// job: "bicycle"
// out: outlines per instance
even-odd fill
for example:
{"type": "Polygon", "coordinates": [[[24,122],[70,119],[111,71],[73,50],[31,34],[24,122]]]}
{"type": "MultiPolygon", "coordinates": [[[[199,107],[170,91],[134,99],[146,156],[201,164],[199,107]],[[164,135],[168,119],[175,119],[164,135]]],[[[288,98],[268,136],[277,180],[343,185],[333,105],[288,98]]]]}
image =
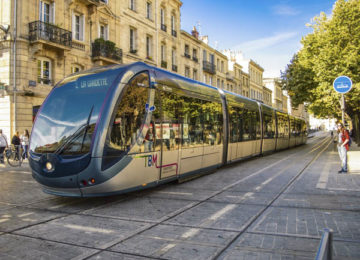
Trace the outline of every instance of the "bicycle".
{"type": "Polygon", "coordinates": [[[22,149],[21,145],[11,145],[5,152],[5,154],[8,164],[13,167],[21,166],[23,160],[22,155],[22,149]]]}

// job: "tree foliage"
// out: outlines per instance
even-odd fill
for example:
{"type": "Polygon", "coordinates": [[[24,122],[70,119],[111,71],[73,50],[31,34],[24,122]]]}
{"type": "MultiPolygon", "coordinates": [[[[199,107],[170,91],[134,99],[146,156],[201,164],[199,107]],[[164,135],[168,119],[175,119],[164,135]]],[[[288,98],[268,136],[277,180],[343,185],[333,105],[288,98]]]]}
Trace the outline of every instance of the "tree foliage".
{"type": "Polygon", "coordinates": [[[307,35],[301,40],[302,46],[301,50],[295,55],[286,69],[282,74],[282,87],[287,90],[292,99],[293,106],[306,102],[309,110],[317,116],[324,117],[341,117],[340,100],[341,95],[336,92],[333,88],[333,82],[338,76],[343,75],[350,77],[353,82],[353,89],[345,95],[346,105],[346,113],[351,117],[360,114],[360,0],[338,0],[335,4],[330,18],[323,13],[318,16],[313,18],[312,22],[309,26],[313,29],[313,32],[307,35]]]}

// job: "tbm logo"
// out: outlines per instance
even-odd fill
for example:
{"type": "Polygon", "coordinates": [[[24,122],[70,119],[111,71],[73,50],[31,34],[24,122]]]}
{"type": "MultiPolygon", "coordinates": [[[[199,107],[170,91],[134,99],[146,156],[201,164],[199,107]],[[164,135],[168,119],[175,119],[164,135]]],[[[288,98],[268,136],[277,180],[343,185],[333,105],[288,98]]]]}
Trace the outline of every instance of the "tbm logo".
{"type": "Polygon", "coordinates": [[[155,165],[156,165],[157,161],[157,154],[153,154],[155,155],[146,155],[141,157],[144,157],[145,161],[145,167],[151,167],[155,165]]]}

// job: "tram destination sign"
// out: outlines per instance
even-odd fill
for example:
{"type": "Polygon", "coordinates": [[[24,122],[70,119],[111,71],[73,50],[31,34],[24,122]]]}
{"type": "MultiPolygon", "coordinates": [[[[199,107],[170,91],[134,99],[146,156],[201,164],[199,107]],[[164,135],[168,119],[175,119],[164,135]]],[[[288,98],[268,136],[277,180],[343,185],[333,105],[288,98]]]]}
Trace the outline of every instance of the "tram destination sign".
{"type": "Polygon", "coordinates": [[[343,94],[349,92],[351,90],[352,86],[352,82],[350,78],[346,76],[339,76],[334,80],[333,85],[334,89],[339,93],[343,94]]]}

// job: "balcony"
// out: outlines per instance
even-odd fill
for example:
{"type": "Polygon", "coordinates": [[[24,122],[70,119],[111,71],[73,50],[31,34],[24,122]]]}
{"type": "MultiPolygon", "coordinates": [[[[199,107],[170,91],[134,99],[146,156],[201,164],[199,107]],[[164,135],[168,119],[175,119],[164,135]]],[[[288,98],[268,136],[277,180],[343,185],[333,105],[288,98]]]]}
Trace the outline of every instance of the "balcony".
{"type": "Polygon", "coordinates": [[[40,21],[36,21],[29,23],[29,41],[32,42],[41,41],[45,41],[45,43],[50,43],[51,46],[56,47],[63,49],[70,49],[72,45],[72,35],[71,31],[68,31],[52,24],[40,21]]]}
{"type": "Polygon", "coordinates": [[[177,31],[173,30],[171,32],[172,36],[177,37],[177,31]]]}
{"type": "Polygon", "coordinates": [[[211,74],[215,74],[216,72],[216,66],[214,64],[207,61],[203,61],[203,70],[208,73],[211,74]]]}
{"type": "Polygon", "coordinates": [[[117,64],[122,63],[122,50],[119,48],[115,47],[115,43],[114,43],[110,41],[106,41],[102,39],[96,39],[92,45],[92,58],[95,60],[101,60],[106,62],[107,63],[115,63],[117,64]]]}
{"type": "Polygon", "coordinates": [[[172,71],[177,72],[178,68],[177,65],[172,65],[172,71]]]}
{"type": "Polygon", "coordinates": [[[167,62],[165,61],[161,61],[161,67],[167,69],[167,62]]]}
{"type": "Polygon", "coordinates": [[[194,56],[192,58],[193,61],[198,62],[198,58],[194,56]]]}
{"type": "Polygon", "coordinates": [[[162,29],[165,33],[167,30],[167,26],[165,24],[161,24],[161,31],[162,29]]]}
{"type": "Polygon", "coordinates": [[[184,56],[189,59],[191,59],[191,55],[187,53],[184,53],[184,56]]]}

